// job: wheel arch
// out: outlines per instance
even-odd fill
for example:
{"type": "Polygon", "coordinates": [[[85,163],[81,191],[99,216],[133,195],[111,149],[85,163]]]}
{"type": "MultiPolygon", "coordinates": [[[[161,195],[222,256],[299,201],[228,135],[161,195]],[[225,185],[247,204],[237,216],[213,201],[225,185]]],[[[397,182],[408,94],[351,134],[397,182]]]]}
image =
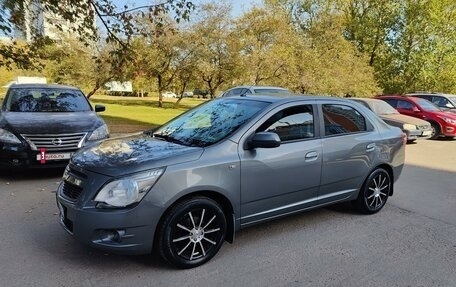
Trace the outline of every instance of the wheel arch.
{"type": "Polygon", "coordinates": [[[432,125],[430,126],[435,125],[439,128],[439,133],[435,136],[437,137],[441,135],[442,135],[443,129],[444,131],[444,127],[439,121],[432,119],[426,119],[426,121],[427,121],[432,125]]]}
{"type": "Polygon", "coordinates": [[[154,233],[154,246],[158,246],[157,243],[159,239],[157,231],[163,223],[166,216],[174,206],[185,200],[192,198],[199,197],[206,197],[213,200],[218,204],[219,204],[225,214],[227,226],[225,242],[226,241],[233,244],[235,232],[235,221],[234,210],[232,205],[229,199],[223,195],[215,191],[207,190],[202,190],[189,193],[177,199],[164,211],[159,220],[154,233]]]}

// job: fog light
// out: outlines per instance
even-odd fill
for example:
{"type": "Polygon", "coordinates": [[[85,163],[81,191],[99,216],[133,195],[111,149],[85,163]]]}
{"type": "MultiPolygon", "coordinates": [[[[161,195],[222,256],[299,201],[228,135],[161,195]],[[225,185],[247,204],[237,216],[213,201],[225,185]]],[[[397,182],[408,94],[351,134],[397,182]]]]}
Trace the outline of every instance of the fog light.
{"type": "Polygon", "coordinates": [[[100,234],[100,238],[99,241],[101,242],[108,243],[113,242],[120,243],[123,235],[125,234],[125,230],[102,230],[100,234]]]}
{"type": "Polygon", "coordinates": [[[453,133],[454,132],[454,128],[452,127],[446,127],[446,131],[450,133],[453,133]]]}

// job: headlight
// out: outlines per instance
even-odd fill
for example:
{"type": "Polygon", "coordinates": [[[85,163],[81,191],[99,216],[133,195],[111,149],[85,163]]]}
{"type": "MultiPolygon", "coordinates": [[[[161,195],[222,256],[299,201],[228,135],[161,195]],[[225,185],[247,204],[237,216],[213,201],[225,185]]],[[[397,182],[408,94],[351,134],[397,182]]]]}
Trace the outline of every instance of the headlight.
{"type": "Polygon", "coordinates": [[[446,122],[447,123],[451,124],[456,125],[456,120],[446,117],[442,116],[439,116],[439,118],[440,118],[446,122]]]}
{"type": "Polygon", "coordinates": [[[94,141],[103,139],[108,137],[109,133],[109,132],[108,128],[106,124],[104,124],[96,129],[96,130],[92,132],[91,136],[89,137],[89,141],[94,141]]]}
{"type": "Polygon", "coordinates": [[[139,173],[131,176],[109,182],[100,190],[95,198],[95,202],[103,203],[112,207],[124,207],[140,201],[152,187],[162,174],[165,168],[161,168],[139,173]]]}
{"type": "Polygon", "coordinates": [[[10,143],[20,144],[21,142],[15,135],[8,131],[0,128],[0,140],[1,142],[10,143]]]}
{"type": "Polygon", "coordinates": [[[403,123],[403,129],[406,130],[415,130],[417,129],[416,125],[410,124],[405,123],[404,125],[403,123]]]}

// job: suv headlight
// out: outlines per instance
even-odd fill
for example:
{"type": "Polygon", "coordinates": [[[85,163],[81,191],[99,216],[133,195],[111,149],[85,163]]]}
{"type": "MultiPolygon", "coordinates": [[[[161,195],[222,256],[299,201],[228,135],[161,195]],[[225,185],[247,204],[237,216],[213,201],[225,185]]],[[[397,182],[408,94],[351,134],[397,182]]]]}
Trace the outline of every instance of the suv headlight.
{"type": "Polygon", "coordinates": [[[110,182],[103,187],[98,193],[94,200],[99,203],[103,203],[107,207],[125,207],[129,205],[140,201],[152,187],[164,172],[165,168],[161,168],[140,173],[110,182]]]}
{"type": "Polygon", "coordinates": [[[406,130],[415,130],[417,129],[416,125],[404,123],[403,125],[403,129],[406,130]]]}
{"type": "Polygon", "coordinates": [[[21,142],[14,134],[4,129],[1,129],[0,127],[0,141],[3,142],[9,143],[20,144],[21,142]]]}
{"type": "Polygon", "coordinates": [[[99,127],[94,131],[92,133],[88,140],[90,141],[94,141],[103,139],[108,137],[109,133],[109,132],[108,128],[106,124],[103,125],[99,127]]]}

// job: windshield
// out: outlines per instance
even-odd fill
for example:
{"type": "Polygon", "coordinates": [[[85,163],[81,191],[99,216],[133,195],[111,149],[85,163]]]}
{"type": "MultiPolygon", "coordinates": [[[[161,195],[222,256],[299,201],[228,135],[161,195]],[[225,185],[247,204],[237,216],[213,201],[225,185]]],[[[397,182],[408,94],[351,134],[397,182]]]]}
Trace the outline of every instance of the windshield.
{"type": "Polygon", "coordinates": [[[416,98],[416,103],[421,106],[422,109],[426,111],[440,111],[440,110],[436,105],[432,103],[427,100],[419,98],[416,98]]]}
{"type": "Polygon", "coordinates": [[[269,102],[235,99],[228,99],[224,98],[223,100],[214,100],[193,109],[159,128],[152,136],[183,145],[204,147],[216,143],[230,135],[260,111],[270,104],[269,102]]]}
{"type": "Polygon", "coordinates": [[[455,97],[451,96],[453,97],[447,97],[449,98],[451,102],[456,104],[456,95],[455,97]]]}
{"type": "Polygon", "coordinates": [[[371,103],[372,109],[377,115],[384,115],[399,114],[399,112],[386,102],[381,100],[377,100],[379,101],[374,101],[371,103]]]}
{"type": "Polygon", "coordinates": [[[91,111],[91,107],[86,98],[79,90],[72,89],[50,88],[13,88],[9,90],[5,100],[4,110],[14,112],[74,112],[91,111]]]}

